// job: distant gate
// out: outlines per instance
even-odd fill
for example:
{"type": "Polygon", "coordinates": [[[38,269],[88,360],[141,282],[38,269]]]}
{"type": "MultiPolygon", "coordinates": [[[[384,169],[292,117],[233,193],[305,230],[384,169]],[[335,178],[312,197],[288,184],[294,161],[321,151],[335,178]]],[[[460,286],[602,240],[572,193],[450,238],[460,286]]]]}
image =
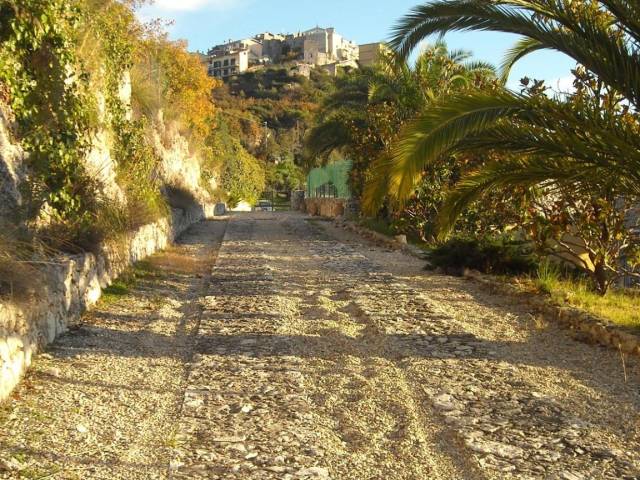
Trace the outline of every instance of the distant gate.
{"type": "Polygon", "coordinates": [[[352,160],[342,160],[311,170],[307,178],[307,198],[334,198],[351,199],[351,193],[348,184],[349,177],[352,167],[352,160]]]}

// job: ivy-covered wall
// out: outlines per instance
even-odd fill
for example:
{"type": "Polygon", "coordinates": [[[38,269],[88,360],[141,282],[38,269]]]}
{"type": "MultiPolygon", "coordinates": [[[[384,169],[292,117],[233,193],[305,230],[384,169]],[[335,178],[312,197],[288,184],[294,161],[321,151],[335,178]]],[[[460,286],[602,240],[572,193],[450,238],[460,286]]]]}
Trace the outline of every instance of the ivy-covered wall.
{"type": "Polygon", "coordinates": [[[0,194],[13,202],[9,212],[3,212],[0,223],[12,225],[20,241],[43,243],[54,250],[78,251],[91,250],[106,239],[126,233],[169,214],[168,204],[163,193],[169,188],[186,190],[194,201],[205,201],[220,172],[211,169],[213,151],[207,143],[215,121],[215,111],[211,94],[215,82],[209,78],[197,57],[188,53],[184,44],[169,41],[161,31],[139,23],[130,7],[115,0],[0,0],[0,103],[7,112],[0,128],[0,194]],[[201,164],[208,165],[205,176],[201,164]]]}

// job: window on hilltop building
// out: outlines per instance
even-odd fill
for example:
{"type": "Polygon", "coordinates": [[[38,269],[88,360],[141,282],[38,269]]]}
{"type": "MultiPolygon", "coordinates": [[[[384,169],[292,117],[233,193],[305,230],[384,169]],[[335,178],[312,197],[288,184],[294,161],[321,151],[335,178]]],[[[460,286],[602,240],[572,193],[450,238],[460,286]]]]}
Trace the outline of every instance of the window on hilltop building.
{"type": "Polygon", "coordinates": [[[224,64],[222,65],[227,66],[229,65],[229,61],[227,58],[225,61],[224,59],[224,64]]]}
{"type": "Polygon", "coordinates": [[[236,63],[236,59],[231,59],[231,64],[233,67],[236,63]]]}
{"type": "Polygon", "coordinates": [[[224,69],[223,74],[223,76],[228,76],[229,74],[229,69],[224,69]]]}

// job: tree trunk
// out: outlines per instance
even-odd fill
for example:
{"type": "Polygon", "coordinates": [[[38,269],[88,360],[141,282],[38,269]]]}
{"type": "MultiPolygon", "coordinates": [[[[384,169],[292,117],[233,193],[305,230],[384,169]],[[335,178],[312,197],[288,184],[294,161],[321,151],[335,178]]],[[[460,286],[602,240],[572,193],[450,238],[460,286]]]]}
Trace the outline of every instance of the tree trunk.
{"type": "Polygon", "coordinates": [[[596,285],[596,291],[602,296],[606,295],[610,284],[609,279],[605,266],[603,262],[599,261],[595,263],[595,267],[594,271],[592,275],[596,285]]]}

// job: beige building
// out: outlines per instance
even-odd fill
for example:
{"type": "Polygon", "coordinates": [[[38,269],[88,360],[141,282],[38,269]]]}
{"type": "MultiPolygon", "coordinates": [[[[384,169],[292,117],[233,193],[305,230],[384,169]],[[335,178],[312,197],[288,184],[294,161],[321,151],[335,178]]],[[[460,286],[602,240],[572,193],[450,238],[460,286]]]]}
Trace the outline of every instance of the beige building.
{"type": "Polygon", "coordinates": [[[267,58],[272,61],[279,60],[282,54],[283,46],[285,39],[285,35],[273,34],[269,32],[265,32],[257,35],[254,39],[262,45],[262,57],[267,58]]]}
{"type": "Polygon", "coordinates": [[[356,44],[346,39],[336,32],[334,28],[314,28],[303,33],[304,41],[304,62],[319,66],[327,65],[335,63],[339,63],[357,61],[359,53],[358,48],[356,44]]]}
{"type": "Polygon", "coordinates": [[[252,38],[233,41],[229,41],[228,43],[217,45],[208,51],[209,56],[219,56],[227,54],[231,54],[239,51],[246,50],[248,51],[250,63],[259,63],[263,56],[263,46],[260,40],[252,38]]]}
{"type": "Polygon", "coordinates": [[[375,65],[380,60],[382,55],[388,48],[384,43],[379,42],[375,43],[365,44],[359,46],[359,62],[360,66],[365,67],[371,67],[375,65]]]}
{"type": "Polygon", "coordinates": [[[249,67],[249,61],[250,51],[246,49],[225,53],[213,54],[209,56],[209,75],[216,78],[225,78],[245,72],[249,67]]]}
{"type": "Polygon", "coordinates": [[[291,72],[309,76],[308,69],[300,67],[300,63],[315,67],[322,67],[334,75],[342,68],[357,68],[360,51],[359,47],[336,32],[334,28],[322,28],[318,27],[301,33],[282,35],[265,32],[248,39],[233,41],[218,45],[208,51],[209,75],[218,78],[226,78],[230,76],[246,72],[250,66],[256,66],[285,61],[295,61],[299,64],[291,72]]]}

